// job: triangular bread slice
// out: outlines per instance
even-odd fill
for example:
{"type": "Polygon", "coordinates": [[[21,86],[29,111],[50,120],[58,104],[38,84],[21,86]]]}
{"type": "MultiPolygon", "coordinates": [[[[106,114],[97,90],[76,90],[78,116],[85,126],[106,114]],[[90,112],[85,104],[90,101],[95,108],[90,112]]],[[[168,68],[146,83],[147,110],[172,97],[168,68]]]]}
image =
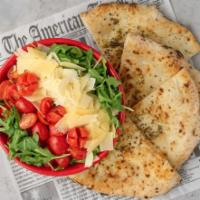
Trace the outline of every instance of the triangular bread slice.
{"type": "Polygon", "coordinates": [[[134,112],[129,114],[127,117],[131,118],[143,132],[154,144],[160,148],[160,150],[166,154],[170,162],[174,167],[179,168],[189,157],[195,147],[198,143],[200,138],[200,128],[199,121],[200,123],[199,108],[199,97],[197,88],[194,82],[189,73],[186,69],[183,69],[174,76],[163,84],[156,90],[146,97],[133,107],[134,112]]]}
{"type": "Polygon", "coordinates": [[[200,71],[196,69],[190,64],[186,61],[183,55],[178,51],[168,47],[162,45],[148,38],[142,36],[129,33],[126,38],[124,46],[123,53],[121,58],[120,75],[124,85],[126,96],[127,105],[131,107],[149,94],[160,86],[164,82],[176,74],[180,69],[184,68],[188,69],[197,86],[200,95],[200,71]]]}
{"type": "Polygon", "coordinates": [[[183,67],[188,64],[186,63],[182,64],[184,59],[182,54],[179,52],[167,47],[165,47],[152,40],[139,35],[135,35],[129,32],[125,41],[124,48],[121,60],[120,72],[120,76],[122,80],[125,89],[127,105],[131,107],[139,101],[145,97],[160,86],[164,82],[170,78],[174,75],[183,67]]]}
{"type": "Polygon", "coordinates": [[[168,161],[158,148],[157,148],[149,141],[143,136],[130,119],[127,119],[124,125],[124,134],[121,135],[117,149],[109,153],[108,157],[101,161],[101,163],[84,172],[70,177],[70,178],[79,183],[93,189],[98,192],[111,195],[119,195],[143,198],[146,198],[156,196],[165,193],[175,186],[180,181],[180,177],[177,173],[171,166],[168,161]]]}
{"type": "Polygon", "coordinates": [[[155,6],[151,6],[134,4],[111,3],[107,4],[102,4],[93,9],[81,14],[81,17],[84,23],[92,35],[97,44],[102,51],[104,55],[113,65],[117,69],[119,65],[124,43],[125,38],[128,32],[132,32],[134,33],[143,35],[148,37],[167,46],[172,47],[178,50],[188,58],[191,57],[200,51],[200,45],[190,31],[184,27],[177,23],[170,20],[163,16],[160,12],[155,6]]]}

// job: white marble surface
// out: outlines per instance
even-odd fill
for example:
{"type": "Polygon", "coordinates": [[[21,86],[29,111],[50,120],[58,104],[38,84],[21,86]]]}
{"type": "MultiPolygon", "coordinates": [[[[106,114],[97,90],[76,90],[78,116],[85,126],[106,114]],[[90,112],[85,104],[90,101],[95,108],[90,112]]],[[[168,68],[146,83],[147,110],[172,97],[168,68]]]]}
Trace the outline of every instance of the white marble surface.
{"type": "MultiPolygon", "coordinates": [[[[42,18],[70,7],[77,4],[83,0],[33,0],[35,1],[27,0],[0,0],[0,33],[11,30],[29,22],[42,18]]],[[[200,0],[171,0],[176,13],[179,22],[187,26],[192,30],[193,30],[196,35],[200,41],[200,0]]],[[[18,200],[17,193],[15,189],[15,185],[10,178],[9,170],[4,167],[2,162],[0,164],[0,200],[18,200]]],[[[191,197],[187,196],[186,198],[182,197],[180,200],[186,199],[199,200],[200,198],[198,193],[196,196],[191,197]]],[[[2,155],[3,157],[2,150],[0,150],[0,160],[2,160],[2,155]]],[[[198,60],[200,64],[200,56],[197,56],[198,60]]]]}

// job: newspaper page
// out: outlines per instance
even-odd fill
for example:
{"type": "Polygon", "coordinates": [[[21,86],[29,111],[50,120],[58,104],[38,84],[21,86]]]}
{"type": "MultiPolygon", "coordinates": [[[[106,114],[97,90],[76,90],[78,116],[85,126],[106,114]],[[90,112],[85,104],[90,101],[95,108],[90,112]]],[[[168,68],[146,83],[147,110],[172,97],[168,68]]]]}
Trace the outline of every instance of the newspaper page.
{"type": "MultiPolygon", "coordinates": [[[[33,41],[42,39],[55,37],[72,38],[86,43],[96,48],[91,36],[86,29],[81,21],[79,13],[92,8],[101,3],[112,1],[107,0],[92,0],[90,1],[85,1],[81,4],[51,16],[24,26],[9,32],[0,35],[0,64],[1,66],[8,56],[17,50],[17,49],[26,44],[33,41]]],[[[11,172],[21,199],[26,200],[86,200],[84,199],[111,200],[119,199],[126,200],[134,198],[116,197],[111,197],[94,192],[96,191],[89,190],[84,187],[72,182],[71,180],[65,177],[54,177],[42,176],[31,172],[19,166],[13,161],[8,161],[7,157],[4,155],[1,161],[11,172]]],[[[193,192],[200,196],[200,175],[199,171],[200,167],[200,149],[197,147],[191,158],[180,171],[180,172],[183,177],[183,183],[166,195],[154,199],[156,200],[177,200],[183,196],[193,192]]],[[[131,2],[154,4],[158,5],[163,12],[169,17],[174,20],[176,19],[169,0],[117,0],[114,2],[120,2],[124,3],[126,2],[133,3],[131,2]]]]}

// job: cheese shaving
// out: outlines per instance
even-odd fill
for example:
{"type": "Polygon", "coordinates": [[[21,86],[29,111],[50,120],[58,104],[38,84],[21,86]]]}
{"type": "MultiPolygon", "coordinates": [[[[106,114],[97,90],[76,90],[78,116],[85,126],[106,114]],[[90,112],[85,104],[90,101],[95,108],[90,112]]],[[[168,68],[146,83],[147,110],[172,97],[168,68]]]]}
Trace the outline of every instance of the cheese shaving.
{"type": "Polygon", "coordinates": [[[85,167],[91,167],[92,166],[94,157],[92,152],[90,153],[88,153],[85,160],[85,167]]]}

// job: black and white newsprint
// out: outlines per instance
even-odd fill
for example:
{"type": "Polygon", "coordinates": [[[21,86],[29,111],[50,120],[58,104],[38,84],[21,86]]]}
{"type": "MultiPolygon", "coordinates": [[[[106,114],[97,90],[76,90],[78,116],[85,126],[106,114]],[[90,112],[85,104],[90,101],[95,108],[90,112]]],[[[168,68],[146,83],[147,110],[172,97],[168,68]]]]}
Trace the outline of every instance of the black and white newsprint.
{"type": "MultiPolygon", "coordinates": [[[[107,0],[90,0],[83,3],[72,8],[68,9],[56,14],[21,27],[9,32],[0,35],[0,65],[15,51],[22,46],[33,41],[47,38],[58,37],[77,39],[95,47],[90,34],[88,33],[81,20],[79,14],[82,12],[92,8],[98,4],[111,1],[107,0]]],[[[16,200],[18,200],[17,195],[23,200],[118,200],[133,199],[131,198],[110,197],[100,194],[74,183],[65,177],[57,178],[41,176],[26,170],[17,165],[12,161],[8,161],[4,153],[0,150],[0,159],[1,167],[6,167],[9,171],[15,183],[18,193],[16,195],[16,200]]],[[[187,197],[184,200],[188,200],[187,195],[191,193],[198,194],[200,200],[200,147],[197,147],[189,160],[185,164],[180,171],[180,172],[183,177],[183,182],[176,188],[164,196],[156,198],[156,200],[179,200],[183,196],[187,197]]],[[[149,3],[158,5],[163,12],[171,19],[176,20],[174,13],[169,0],[116,0],[116,2],[126,2],[149,3]]]]}

